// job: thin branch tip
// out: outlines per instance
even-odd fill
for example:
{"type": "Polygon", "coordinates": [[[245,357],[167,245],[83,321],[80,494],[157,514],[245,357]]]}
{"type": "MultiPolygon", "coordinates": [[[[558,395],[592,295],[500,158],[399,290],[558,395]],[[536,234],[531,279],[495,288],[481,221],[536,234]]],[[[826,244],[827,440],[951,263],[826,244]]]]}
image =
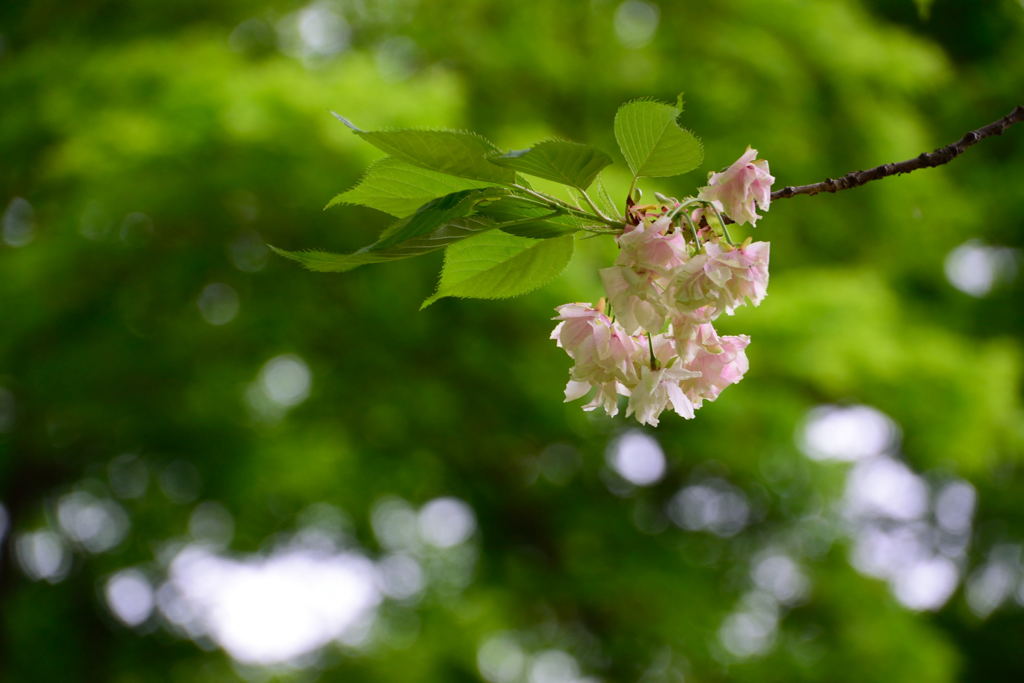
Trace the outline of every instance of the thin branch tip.
{"type": "Polygon", "coordinates": [[[805,185],[783,187],[770,195],[772,200],[787,198],[802,194],[807,195],[851,189],[885,177],[908,173],[923,168],[935,167],[949,162],[961,154],[969,147],[986,138],[1003,134],[1011,125],[1024,121],[1024,105],[1017,105],[1009,114],[985,126],[965,133],[958,141],[937,149],[931,152],[924,152],[914,158],[905,161],[885,164],[869,169],[851,172],[839,178],[827,178],[821,182],[805,185]]]}

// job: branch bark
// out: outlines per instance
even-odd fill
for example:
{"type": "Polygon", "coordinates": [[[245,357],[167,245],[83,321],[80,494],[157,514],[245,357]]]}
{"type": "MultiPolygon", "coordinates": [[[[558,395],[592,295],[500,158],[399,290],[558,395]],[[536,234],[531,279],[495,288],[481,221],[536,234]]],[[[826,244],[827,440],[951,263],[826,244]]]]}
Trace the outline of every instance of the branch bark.
{"type": "Polygon", "coordinates": [[[900,162],[887,164],[864,170],[855,171],[835,179],[829,178],[821,182],[807,185],[788,186],[771,193],[772,201],[799,195],[812,195],[824,192],[835,192],[860,186],[872,181],[894,175],[908,173],[919,169],[943,165],[960,155],[969,147],[988,137],[1000,135],[1013,124],[1024,121],[1024,106],[1017,106],[1014,110],[1002,118],[987,125],[967,133],[957,141],[928,153],[923,153],[915,158],[900,162]]]}

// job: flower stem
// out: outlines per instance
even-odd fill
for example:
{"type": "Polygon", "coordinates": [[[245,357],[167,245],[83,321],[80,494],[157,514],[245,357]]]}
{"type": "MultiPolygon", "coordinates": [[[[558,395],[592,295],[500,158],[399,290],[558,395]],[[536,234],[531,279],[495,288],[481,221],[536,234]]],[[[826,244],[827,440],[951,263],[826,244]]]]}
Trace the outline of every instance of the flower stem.
{"type": "Polygon", "coordinates": [[[731,238],[730,234],[725,224],[722,222],[722,228],[723,234],[728,244],[735,247],[736,245],[731,238]]]}
{"type": "Polygon", "coordinates": [[[538,192],[518,184],[512,184],[511,187],[529,196],[527,197],[518,197],[529,202],[531,197],[534,202],[547,207],[560,209],[568,213],[600,222],[610,226],[616,227],[621,229],[622,223],[603,215],[598,215],[582,210],[554,197],[538,192]]]}
{"type": "Polygon", "coordinates": [[[686,222],[690,229],[696,245],[699,250],[703,248],[702,242],[699,237],[696,227],[688,213],[682,213],[683,219],[686,222]]]}
{"type": "Polygon", "coordinates": [[[626,211],[625,216],[628,221],[628,210],[629,206],[632,201],[632,196],[637,184],[638,178],[637,176],[634,176],[627,192],[626,211]]]}
{"type": "Polygon", "coordinates": [[[735,247],[735,243],[733,242],[726,226],[726,223],[722,214],[712,202],[706,202],[705,205],[711,208],[714,212],[721,227],[724,237],[729,245],[735,247]]]}
{"type": "Polygon", "coordinates": [[[606,221],[611,222],[613,219],[604,214],[594,201],[585,190],[581,189],[579,191],[581,195],[593,212],[606,221]]]}
{"type": "Polygon", "coordinates": [[[678,202],[678,204],[668,215],[669,220],[674,219],[677,214],[679,214],[682,209],[695,204],[703,203],[703,201],[695,198],[691,198],[678,202]]]}

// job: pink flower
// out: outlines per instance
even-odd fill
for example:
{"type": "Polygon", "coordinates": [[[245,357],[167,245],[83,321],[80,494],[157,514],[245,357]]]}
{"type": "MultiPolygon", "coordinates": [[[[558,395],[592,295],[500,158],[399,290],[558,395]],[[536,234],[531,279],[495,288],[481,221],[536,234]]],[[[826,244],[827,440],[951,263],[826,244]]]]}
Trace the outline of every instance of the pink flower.
{"type": "Polygon", "coordinates": [[[687,245],[681,233],[677,231],[666,234],[672,223],[667,216],[658,219],[649,224],[645,221],[628,229],[616,238],[620,251],[616,264],[620,266],[629,266],[641,271],[651,271],[665,276],[684,262],[687,256],[687,245]]]}
{"type": "Polygon", "coordinates": [[[749,366],[744,350],[750,342],[747,335],[731,336],[719,336],[711,323],[692,324],[684,317],[677,317],[672,326],[671,331],[677,354],[683,367],[700,375],[683,383],[683,390],[697,409],[704,400],[714,401],[725,387],[741,380],[749,366]]]}
{"type": "Polygon", "coordinates": [[[613,417],[618,412],[616,395],[627,391],[624,383],[634,383],[637,378],[636,358],[640,349],[634,339],[624,332],[622,327],[588,304],[574,303],[560,306],[556,309],[559,314],[555,319],[560,320],[550,336],[575,360],[565,392],[567,401],[578,399],[592,389],[598,389],[594,399],[583,409],[590,410],[600,406],[613,417]]]}
{"type": "Polygon", "coordinates": [[[686,312],[700,310],[714,312],[708,315],[709,319],[716,317],[720,313],[715,304],[718,298],[716,285],[708,276],[705,270],[709,258],[706,253],[700,252],[684,263],[676,272],[671,287],[672,298],[682,306],[677,306],[679,312],[686,312]]]}
{"type": "Polygon", "coordinates": [[[665,325],[672,303],[666,295],[673,273],[684,263],[688,255],[686,242],[678,231],[665,233],[672,226],[669,217],[660,217],[652,222],[642,219],[639,224],[630,227],[616,238],[620,251],[614,267],[602,269],[600,273],[615,314],[627,333],[634,334],[641,329],[657,332],[665,325]]]}
{"type": "Polygon", "coordinates": [[[759,217],[756,208],[767,211],[770,205],[771,188],[774,178],[770,173],[767,160],[756,160],[757,150],[748,146],[744,154],[723,172],[711,174],[707,185],[699,190],[698,197],[715,205],[718,210],[723,212],[739,224],[746,223],[754,226],[759,217]]]}
{"type": "Polygon", "coordinates": [[[562,321],[553,330],[550,337],[573,358],[580,356],[587,357],[594,354],[601,338],[607,338],[607,331],[611,325],[610,319],[588,303],[571,303],[559,306],[555,310],[560,314],[553,319],[562,321]]]}
{"type": "Polygon", "coordinates": [[[595,384],[570,379],[565,390],[565,402],[569,402],[580,398],[587,394],[591,389],[597,389],[590,402],[583,406],[583,410],[589,412],[601,407],[611,418],[619,413],[618,404],[618,395],[628,395],[629,391],[623,384],[613,381],[595,384]]]}
{"type": "MultiPolygon", "coordinates": [[[[689,244],[662,206],[652,205],[632,209],[635,222],[616,238],[620,249],[615,265],[599,271],[616,319],[585,303],[568,304],[558,307],[558,323],[551,336],[575,360],[565,392],[566,402],[592,395],[584,410],[602,409],[612,417],[619,413],[619,396],[628,397],[627,414],[642,424],[657,426],[661,415],[667,408],[690,420],[705,401],[715,401],[725,388],[742,380],[749,366],[745,350],[749,343],[747,335],[719,336],[712,323],[722,312],[729,314],[746,302],[758,306],[767,293],[770,246],[767,242],[746,242],[739,247],[725,245],[712,226],[701,229],[704,237],[689,244]]],[[[771,179],[765,162],[756,162],[756,151],[751,149],[727,171],[712,176],[706,200],[720,207],[740,176],[751,224],[756,220],[755,206],[768,207],[771,179]],[[712,191],[726,194],[712,198],[712,191]]]]}
{"type": "Polygon", "coordinates": [[[556,326],[551,335],[576,363],[574,370],[575,378],[582,380],[594,379],[601,382],[614,377],[628,382],[635,374],[633,362],[638,350],[635,340],[624,332],[621,326],[611,321],[607,316],[586,304],[573,303],[560,306],[556,309],[560,314],[554,319],[563,321],[556,326]]]}
{"type": "Polygon", "coordinates": [[[730,314],[747,300],[756,307],[766,297],[769,275],[768,270],[771,245],[767,242],[755,242],[739,248],[724,250],[717,242],[711,242],[704,246],[709,259],[705,267],[705,272],[709,278],[719,289],[719,301],[722,309],[730,314]]]}
{"type": "Polygon", "coordinates": [[[684,309],[693,310],[711,306],[716,315],[705,315],[709,320],[722,311],[732,315],[735,309],[748,301],[754,305],[759,305],[767,293],[770,246],[768,242],[755,242],[740,248],[723,248],[717,241],[705,242],[705,252],[692,258],[679,269],[671,288],[675,299],[684,309]]]}
{"type": "Polygon", "coordinates": [[[699,376],[699,373],[677,366],[652,369],[646,364],[641,369],[639,382],[631,390],[627,411],[627,417],[633,415],[640,424],[658,426],[660,414],[670,406],[678,414],[686,419],[694,419],[694,406],[681,387],[681,383],[699,376]]]}
{"type": "Polygon", "coordinates": [[[613,266],[601,270],[600,275],[617,320],[628,334],[635,334],[639,329],[657,331],[663,327],[670,312],[672,303],[667,294],[670,282],[668,278],[659,276],[653,271],[641,271],[629,266],[613,266]]]}
{"type": "Polygon", "coordinates": [[[693,355],[685,364],[685,368],[700,375],[683,383],[683,388],[688,398],[698,409],[704,400],[714,401],[726,387],[739,382],[749,368],[749,363],[744,350],[749,344],[749,336],[745,335],[719,337],[715,334],[716,346],[696,345],[693,355]]]}
{"type": "Polygon", "coordinates": [[[670,330],[677,354],[684,364],[688,363],[694,359],[699,352],[719,353],[722,348],[722,340],[710,322],[699,322],[700,318],[693,318],[684,313],[676,316],[670,330]]]}

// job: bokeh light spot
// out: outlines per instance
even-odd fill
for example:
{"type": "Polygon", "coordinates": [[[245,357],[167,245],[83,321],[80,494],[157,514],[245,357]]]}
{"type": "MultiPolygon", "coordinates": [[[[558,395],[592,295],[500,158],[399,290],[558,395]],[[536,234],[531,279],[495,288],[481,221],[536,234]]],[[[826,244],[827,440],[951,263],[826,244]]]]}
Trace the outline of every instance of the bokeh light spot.
{"type": "Polygon", "coordinates": [[[327,2],[314,2],[283,18],[277,24],[279,45],[284,53],[307,62],[333,56],[345,50],[348,46],[351,32],[346,20],[327,2]]]}
{"type": "Polygon", "coordinates": [[[728,652],[738,658],[747,658],[765,653],[774,645],[778,627],[778,607],[770,596],[755,592],[745,596],[740,608],[726,618],[719,631],[719,640],[728,652]]]}
{"type": "Polygon", "coordinates": [[[858,463],[849,475],[846,491],[847,510],[856,516],[879,516],[899,520],[914,520],[924,516],[928,508],[928,488],[924,480],[899,461],[888,457],[875,457],[858,463]]]}
{"type": "Polygon", "coordinates": [[[1016,276],[1018,256],[1017,250],[1005,247],[986,246],[976,240],[971,240],[953,249],[948,255],[945,262],[945,274],[950,283],[961,291],[975,297],[982,297],[988,294],[996,284],[1012,280],[1016,276]]]}
{"type": "Polygon", "coordinates": [[[143,573],[134,569],[127,569],[118,572],[108,579],[104,588],[105,599],[112,613],[121,621],[129,626],[137,626],[148,619],[153,610],[155,602],[153,587],[143,573]]]}
{"type": "Polygon", "coordinates": [[[385,547],[392,550],[402,550],[415,548],[419,544],[418,519],[416,511],[405,501],[399,498],[388,497],[381,500],[375,504],[371,513],[371,524],[378,541],[385,547]]]}
{"type": "Polygon", "coordinates": [[[80,490],[67,494],[60,499],[57,506],[57,517],[61,528],[67,536],[90,552],[97,553],[105,551],[117,546],[123,539],[128,530],[129,522],[127,515],[120,505],[111,500],[98,498],[87,491],[80,490]]]}
{"type": "Polygon", "coordinates": [[[665,473],[666,465],[664,454],[657,440],[651,436],[638,430],[630,430],[614,441],[608,451],[608,458],[611,466],[619,475],[636,486],[648,486],[660,480],[665,473]]]}
{"type": "Polygon", "coordinates": [[[669,502],[667,511],[670,518],[676,525],[691,531],[707,531],[719,536],[728,537],[740,532],[747,524],[750,510],[746,498],[741,491],[721,479],[710,479],[701,483],[688,486],[679,491],[669,502]]]}
{"type": "Polygon", "coordinates": [[[286,354],[271,359],[265,364],[260,373],[260,385],[267,397],[276,404],[283,407],[291,407],[304,401],[309,395],[312,377],[307,364],[298,356],[291,354],[286,354]]]}
{"type": "Polygon", "coordinates": [[[234,519],[225,506],[215,501],[205,501],[196,506],[189,518],[189,533],[196,540],[215,547],[225,547],[230,543],[234,530],[234,519]]]}
{"type": "Polygon", "coordinates": [[[970,531],[976,499],[976,494],[973,486],[963,481],[954,481],[945,485],[935,498],[935,517],[940,527],[945,531],[952,534],[964,534],[970,531]]]}
{"type": "Polygon", "coordinates": [[[7,206],[0,221],[0,235],[6,245],[13,247],[22,247],[32,242],[35,235],[35,214],[32,205],[22,197],[14,197],[7,206]]]}
{"type": "Polygon", "coordinates": [[[529,683],[575,683],[579,675],[579,667],[575,659],[564,651],[552,649],[543,651],[534,656],[530,664],[528,679],[529,683]]]}
{"type": "Polygon", "coordinates": [[[54,584],[65,578],[70,568],[71,558],[66,546],[58,534],[47,528],[35,531],[21,534],[16,540],[15,545],[16,555],[20,565],[27,576],[35,580],[45,580],[54,584]]]}
{"type": "Polygon", "coordinates": [[[990,552],[986,562],[972,573],[967,583],[966,590],[967,603],[973,612],[980,617],[987,617],[1010,597],[1021,576],[1021,547],[1014,545],[1005,544],[995,546],[990,552]]]}
{"type": "Polygon", "coordinates": [[[387,556],[378,562],[377,566],[381,590],[388,596],[398,600],[407,600],[418,596],[425,587],[425,578],[422,568],[415,558],[407,554],[399,553],[387,556]]]}
{"type": "Polygon", "coordinates": [[[419,514],[418,521],[420,534],[427,543],[440,548],[449,548],[465,542],[473,533],[476,527],[475,515],[467,504],[455,498],[446,497],[433,500],[424,505],[419,514]]]}
{"type": "Polygon", "coordinates": [[[512,683],[519,680],[525,669],[527,659],[522,649],[510,635],[500,634],[491,637],[484,642],[477,651],[477,665],[483,677],[493,683],[512,683]]]}
{"type": "Polygon", "coordinates": [[[780,604],[791,605],[799,602],[805,598],[809,589],[809,580],[796,562],[787,555],[779,553],[770,553],[762,556],[756,560],[752,572],[752,577],[756,585],[772,595],[780,604]]]}
{"type": "Polygon", "coordinates": [[[194,638],[210,637],[238,662],[255,665],[287,664],[316,651],[333,640],[344,638],[348,628],[362,625],[381,600],[377,575],[372,562],[356,552],[329,553],[298,547],[283,548],[264,556],[254,555],[236,559],[213,553],[201,546],[189,545],[182,549],[171,562],[168,580],[158,592],[157,602],[164,616],[194,638]]]}
{"type": "Polygon", "coordinates": [[[660,17],[660,11],[658,6],[644,0],[627,0],[619,5],[614,16],[614,24],[616,35],[624,46],[632,48],[642,48],[651,42],[657,30],[660,17]]]}
{"type": "Polygon", "coordinates": [[[917,560],[895,576],[892,586],[894,594],[903,605],[914,610],[935,610],[945,604],[957,586],[959,579],[959,572],[954,562],[947,558],[938,556],[917,560]]]}
{"type": "Polygon", "coordinates": [[[235,289],[225,283],[210,283],[204,287],[197,301],[198,307],[203,318],[207,323],[217,326],[227,324],[237,316],[239,309],[239,298],[235,289]]]}
{"type": "Polygon", "coordinates": [[[797,443],[808,458],[816,460],[852,461],[892,451],[898,443],[899,431],[895,423],[883,413],[871,407],[862,405],[846,406],[823,405],[815,408],[809,412],[797,443]]]}

